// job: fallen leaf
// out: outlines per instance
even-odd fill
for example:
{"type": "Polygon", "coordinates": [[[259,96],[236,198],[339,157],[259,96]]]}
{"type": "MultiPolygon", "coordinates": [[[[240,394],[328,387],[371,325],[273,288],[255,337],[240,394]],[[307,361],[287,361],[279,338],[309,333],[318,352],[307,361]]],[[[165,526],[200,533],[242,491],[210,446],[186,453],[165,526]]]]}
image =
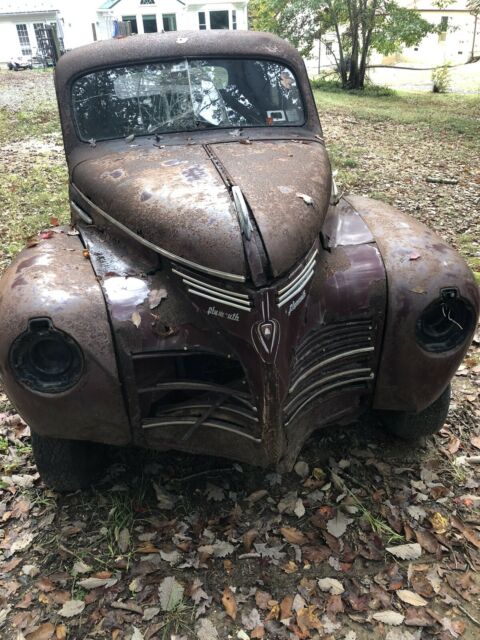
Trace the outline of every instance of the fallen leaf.
{"type": "Polygon", "coordinates": [[[386,551],[387,551],[395,557],[405,560],[411,560],[416,559],[420,557],[422,553],[422,549],[419,543],[410,543],[408,544],[400,545],[392,547],[386,547],[386,551]]]}
{"type": "Polygon", "coordinates": [[[118,578],[112,577],[114,578],[105,578],[92,577],[80,580],[77,584],[83,588],[89,590],[95,589],[101,587],[110,587],[114,585],[118,582],[118,578]]]}
{"type": "Polygon", "coordinates": [[[342,584],[339,580],[332,578],[322,578],[317,580],[317,583],[321,591],[328,592],[333,595],[339,595],[344,592],[344,588],[342,584]]]}
{"type": "Polygon", "coordinates": [[[55,632],[55,636],[56,640],[66,640],[67,636],[67,629],[65,625],[61,624],[56,627],[55,632]]]}
{"type": "Polygon", "coordinates": [[[135,626],[133,626],[133,633],[131,637],[131,640],[144,640],[144,636],[140,630],[135,626]]]}
{"type": "Polygon", "coordinates": [[[49,640],[53,637],[55,630],[54,624],[48,622],[41,625],[34,631],[25,636],[25,640],[49,640]]]}
{"type": "Polygon", "coordinates": [[[65,602],[62,608],[58,612],[62,617],[66,617],[68,618],[73,617],[82,613],[85,607],[85,602],[78,600],[70,600],[65,602]]]}
{"type": "Polygon", "coordinates": [[[148,295],[149,307],[152,310],[159,306],[162,300],[167,298],[167,292],[165,288],[158,289],[151,289],[148,295]]]}
{"type": "Polygon", "coordinates": [[[294,510],[294,514],[299,518],[303,517],[305,514],[305,507],[300,497],[296,502],[294,510]]]}
{"type": "Polygon", "coordinates": [[[460,531],[467,540],[476,547],[480,549],[480,538],[476,535],[474,531],[466,526],[460,519],[455,516],[452,516],[451,521],[453,527],[460,531]]]}
{"type": "Polygon", "coordinates": [[[381,622],[388,625],[395,626],[401,625],[405,618],[404,615],[392,610],[387,610],[379,612],[372,615],[372,618],[377,621],[381,622]]]}
{"type": "Polygon", "coordinates": [[[237,605],[235,595],[229,587],[225,587],[222,596],[222,603],[225,609],[228,616],[233,620],[235,620],[237,615],[237,605]]]}
{"type": "Polygon", "coordinates": [[[439,512],[435,512],[429,519],[435,532],[439,534],[443,534],[447,532],[449,528],[449,520],[439,512]]]}
{"type": "Polygon", "coordinates": [[[335,516],[327,522],[327,531],[336,538],[341,537],[345,532],[348,526],[353,520],[346,517],[344,513],[337,509],[335,516]]]}
{"type": "Polygon", "coordinates": [[[295,464],[294,469],[295,473],[304,479],[308,477],[309,475],[309,465],[304,461],[299,461],[295,464]]]}
{"type": "Polygon", "coordinates": [[[142,320],[141,317],[140,313],[138,311],[134,311],[131,317],[131,320],[134,325],[138,328],[140,325],[142,320]]]}
{"type": "Polygon", "coordinates": [[[196,628],[196,633],[198,640],[218,640],[218,633],[216,629],[210,620],[206,618],[200,618],[197,623],[196,628]]]}
{"type": "Polygon", "coordinates": [[[416,607],[420,606],[422,607],[427,605],[428,603],[426,600],[416,593],[409,590],[400,589],[396,591],[396,593],[400,600],[406,603],[416,607]]]}
{"type": "Polygon", "coordinates": [[[438,541],[435,537],[430,531],[424,530],[416,530],[415,534],[417,541],[426,552],[431,553],[436,553],[440,549],[440,545],[438,541]]]}
{"type": "Polygon", "coordinates": [[[158,589],[160,604],[162,611],[167,612],[173,611],[183,599],[184,589],[182,585],[173,577],[166,577],[160,584],[158,589]]]}
{"type": "Polygon", "coordinates": [[[122,528],[118,534],[117,541],[118,547],[121,553],[126,553],[129,547],[130,541],[130,531],[126,528],[122,528]]]}
{"type": "Polygon", "coordinates": [[[295,528],[289,527],[282,527],[280,530],[281,535],[291,544],[302,545],[306,544],[308,541],[308,539],[302,532],[295,528]]]}

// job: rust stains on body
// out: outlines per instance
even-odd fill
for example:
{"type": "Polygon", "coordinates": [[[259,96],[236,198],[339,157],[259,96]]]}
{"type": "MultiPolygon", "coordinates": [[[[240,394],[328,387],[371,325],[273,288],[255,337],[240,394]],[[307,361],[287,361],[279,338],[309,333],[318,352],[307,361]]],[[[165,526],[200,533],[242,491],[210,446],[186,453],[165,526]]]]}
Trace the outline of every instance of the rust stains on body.
{"type": "Polygon", "coordinates": [[[80,163],[74,168],[72,177],[74,185],[94,203],[136,234],[146,238],[152,243],[177,255],[207,267],[243,276],[246,272],[241,235],[236,214],[228,191],[202,146],[178,146],[160,150],[154,147],[126,149],[122,152],[112,151],[105,144],[105,154],[80,163]],[[113,181],[112,175],[119,172],[121,176],[113,181]]]}
{"type": "Polygon", "coordinates": [[[235,184],[240,187],[250,207],[264,244],[274,276],[279,276],[295,265],[308,251],[319,233],[327,211],[330,195],[331,175],[330,164],[323,144],[315,141],[304,143],[280,140],[276,141],[257,141],[245,146],[239,142],[212,145],[213,150],[235,184]],[[311,204],[304,201],[302,194],[313,200],[311,204]]]}

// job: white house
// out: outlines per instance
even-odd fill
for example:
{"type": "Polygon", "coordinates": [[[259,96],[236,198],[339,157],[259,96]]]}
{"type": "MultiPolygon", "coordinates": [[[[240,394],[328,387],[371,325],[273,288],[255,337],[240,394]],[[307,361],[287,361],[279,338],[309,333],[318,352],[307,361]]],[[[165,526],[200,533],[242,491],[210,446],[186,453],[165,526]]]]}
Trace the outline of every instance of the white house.
{"type": "Polygon", "coordinates": [[[10,59],[20,55],[35,56],[40,46],[39,38],[44,25],[55,25],[58,36],[66,50],[98,40],[110,38],[118,34],[118,22],[129,22],[132,33],[148,33],[162,31],[196,29],[248,29],[248,0],[227,1],[223,0],[115,0],[83,0],[79,2],[72,0],[0,0],[0,65],[5,66],[10,59]]]}
{"type": "MultiPolygon", "coordinates": [[[[385,57],[373,51],[369,60],[370,64],[400,65],[422,68],[430,68],[445,64],[457,65],[466,63],[473,58],[480,56],[480,19],[471,14],[468,9],[466,0],[453,0],[441,9],[434,0],[400,0],[400,4],[409,8],[415,8],[424,19],[440,28],[440,33],[430,34],[421,41],[418,46],[403,49],[402,53],[385,57]]],[[[334,69],[336,65],[336,39],[334,33],[325,34],[321,42],[317,42],[307,63],[309,74],[313,76],[334,69]]]]}

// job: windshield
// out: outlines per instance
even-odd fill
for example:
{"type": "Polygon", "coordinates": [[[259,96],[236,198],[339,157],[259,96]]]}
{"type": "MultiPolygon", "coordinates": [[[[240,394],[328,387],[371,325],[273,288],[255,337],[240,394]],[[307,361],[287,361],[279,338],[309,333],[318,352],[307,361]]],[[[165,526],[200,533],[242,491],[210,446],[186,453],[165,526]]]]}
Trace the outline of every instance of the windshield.
{"type": "Polygon", "coordinates": [[[291,70],[279,63],[269,61],[244,59],[222,60],[187,60],[118,67],[88,74],[75,81],[72,91],[72,102],[78,131],[82,140],[99,140],[157,133],[188,131],[205,128],[224,128],[303,125],[304,121],[304,110],[296,79],[291,70]]]}

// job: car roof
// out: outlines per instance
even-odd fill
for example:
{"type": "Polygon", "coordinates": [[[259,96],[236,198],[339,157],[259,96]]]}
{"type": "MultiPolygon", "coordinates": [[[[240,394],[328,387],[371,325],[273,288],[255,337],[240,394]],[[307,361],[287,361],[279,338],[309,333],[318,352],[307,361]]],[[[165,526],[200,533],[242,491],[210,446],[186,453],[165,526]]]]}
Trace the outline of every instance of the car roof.
{"type": "Polygon", "coordinates": [[[284,40],[270,33],[248,31],[211,30],[207,31],[182,31],[137,35],[100,41],[74,49],[60,58],[56,71],[57,90],[73,78],[96,69],[138,62],[189,57],[239,57],[280,59],[285,61],[300,72],[304,70],[303,60],[295,48],[284,40]]]}

